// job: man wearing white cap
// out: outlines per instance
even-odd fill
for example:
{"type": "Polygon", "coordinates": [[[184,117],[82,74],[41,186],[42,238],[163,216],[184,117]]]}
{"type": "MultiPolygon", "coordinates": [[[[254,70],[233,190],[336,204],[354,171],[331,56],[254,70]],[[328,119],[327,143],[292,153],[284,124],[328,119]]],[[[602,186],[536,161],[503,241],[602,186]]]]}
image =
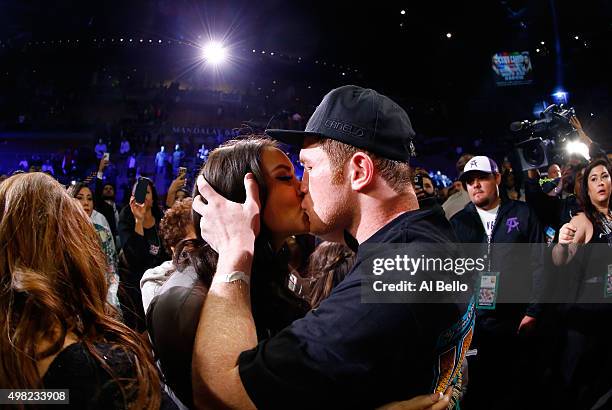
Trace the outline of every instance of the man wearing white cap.
{"type": "Polygon", "coordinates": [[[540,247],[536,245],[528,246],[524,243],[543,243],[543,232],[533,210],[525,203],[500,197],[499,190],[501,175],[496,162],[485,156],[475,156],[466,163],[460,178],[470,196],[470,203],[451,218],[451,223],[460,242],[467,243],[482,243],[487,256],[486,270],[479,280],[481,292],[477,292],[477,314],[474,345],[478,351],[478,355],[470,364],[470,391],[467,398],[475,408],[497,409],[502,408],[517,408],[511,399],[500,401],[495,387],[500,380],[506,380],[504,390],[511,386],[524,390],[528,374],[534,374],[528,360],[535,354],[534,331],[540,308],[534,301],[534,296],[540,287],[543,273],[543,260],[540,247]],[[484,283],[496,283],[490,290],[483,292],[484,283]]]}

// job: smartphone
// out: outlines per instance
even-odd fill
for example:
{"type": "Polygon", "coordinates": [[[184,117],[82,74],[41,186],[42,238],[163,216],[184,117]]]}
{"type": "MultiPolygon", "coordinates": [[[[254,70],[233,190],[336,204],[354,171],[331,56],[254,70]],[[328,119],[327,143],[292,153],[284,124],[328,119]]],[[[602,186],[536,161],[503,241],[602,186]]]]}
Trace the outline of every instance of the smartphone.
{"type": "Polygon", "coordinates": [[[423,189],[423,180],[422,175],[418,174],[414,176],[413,181],[415,189],[423,189]]]}
{"type": "Polygon", "coordinates": [[[103,156],[103,159],[107,161],[109,161],[110,157],[110,153],[106,152],[105,152],[103,156]]]}
{"type": "Polygon", "coordinates": [[[176,178],[183,179],[184,179],[186,175],[187,171],[187,168],[185,167],[179,167],[178,173],[178,177],[176,178]]]}
{"type": "Polygon", "coordinates": [[[144,204],[146,198],[147,192],[148,182],[145,178],[140,178],[137,183],[134,196],[135,198],[135,202],[140,204],[144,204]]]}

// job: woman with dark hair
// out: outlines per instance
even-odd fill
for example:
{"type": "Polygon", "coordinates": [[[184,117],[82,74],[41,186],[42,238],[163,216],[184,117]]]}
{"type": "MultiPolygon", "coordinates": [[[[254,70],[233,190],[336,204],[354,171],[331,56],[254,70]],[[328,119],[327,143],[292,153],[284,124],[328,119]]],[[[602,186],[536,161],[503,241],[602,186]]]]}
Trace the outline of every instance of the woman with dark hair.
{"type": "Polygon", "coordinates": [[[147,183],[147,193],[143,204],[137,203],[134,196],[138,181],[133,187],[129,204],[124,207],[120,214],[119,221],[119,231],[122,250],[119,260],[120,287],[119,298],[121,302],[125,323],[132,328],[141,332],[145,330],[144,313],[142,306],[139,282],[144,272],[148,269],[159,265],[169,258],[163,247],[159,233],[159,223],[162,218],[162,213],[160,208],[154,183],[149,178],[139,178],[147,183]]]}
{"type": "Polygon", "coordinates": [[[108,270],[107,275],[107,283],[109,288],[108,299],[109,303],[119,310],[118,289],[119,283],[117,254],[111,229],[105,217],[94,209],[94,200],[92,192],[88,185],[82,182],[69,186],[68,193],[78,201],[91,221],[98,235],[101,246],[107,258],[108,270]]]}
{"type": "Polygon", "coordinates": [[[334,287],[343,280],[353,265],[355,254],[344,244],[329,242],[322,242],[309,257],[307,271],[307,276],[314,280],[310,287],[309,297],[309,301],[313,309],[317,308],[322,301],[328,297],[334,287]]]}
{"type": "Polygon", "coordinates": [[[581,188],[579,192],[579,201],[583,208],[584,212],[577,215],[561,227],[559,237],[559,242],[555,247],[553,253],[554,261],[557,266],[564,265],[570,262],[576,253],[577,244],[598,243],[607,243],[612,247],[612,211],[610,199],[612,191],[610,176],[610,165],[606,160],[600,159],[589,164],[582,175],[581,188]]]}
{"type": "MultiPolygon", "coordinates": [[[[242,140],[229,141],[211,153],[201,173],[221,194],[234,201],[244,202],[246,195],[242,178],[248,172],[252,172],[260,185],[262,202],[262,233],[256,243],[255,266],[262,273],[254,276],[252,290],[252,304],[259,337],[264,338],[281,330],[306,313],[311,306],[288,289],[288,264],[290,255],[284,242],[289,236],[308,232],[309,225],[302,209],[299,182],[295,177],[292,164],[272,140],[261,138],[249,138],[242,140]]],[[[168,276],[153,298],[147,312],[148,331],[167,383],[186,406],[192,407],[191,360],[200,311],[217,264],[217,253],[201,239],[199,227],[200,215],[194,212],[191,229],[183,229],[185,234],[195,234],[199,238],[182,240],[174,248],[172,265],[175,272],[168,276]]],[[[185,218],[182,205],[175,205],[168,216],[178,226],[185,218]]],[[[164,232],[168,233],[169,221],[164,221],[164,232]]]]}
{"type": "MultiPolygon", "coordinates": [[[[577,286],[572,290],[575,294],[569,296],[578,302],[564,306],[564,326],[565,336],[558,362],[562,363],[560,371],[562,392],[568,396],[563,398],[563,404],[569,404],[568,408],[589,409],[604,397],[612,388],[612,381],[608,373],[612,365],[612,352],[609,346],[609,341],[611,337],[612,307],[607,299],[612,297],[612,211],[610,198],[612,189],[610,164],[604,159],[591,162],[584,171],[581,182],[580,201],[584,212],[575,216],[560,229],[559,241],[553,249],[553,263],[557,266],[565,266],[564,272],[577,286]]],[[[610,408],[612,398],[608,397],[607,403],[596,408],[610,408]]]]}
{"type": "Polygon", "coordinates": [[[0,267],[0,388],[16,390],[31,389],[69,389],[70,408],[159,409],[161,401],[160,380],[147,344],[117,319],[117,312],[107,302],[108,287],[105,278],[108,267],[94,228],[81,207],[57,181],[43,173],[32,173],[13,176],[0,185],[0,267]]]}
{"type": "MultiPolygon", "coordinates": [[[[247,197],[243,181],[245,173],[252,172],[258,184],[261,201],[261,231],[255,243],[254,269],[263,273],[258,275],[252,275],[251,299],[255,321],[260,337],[268,336],[282,329],[298,318],[303,316],[309,309],[308,304],[288,289],[288,264],[290,255],[285,245],[286,239],[293,235],[307,233],[309,229],[309,221],[301,206],[300,182],[296,177],[292,163],[272,139],[261,138],[249,138],[228,142],[212,152],[200,173],[219,194],[234,202],[243,203],[247,197]]],[[[201,239],[199,226],[201,219],[200,215],[194,211],[192,216],[198,240],[190,242],[195,247],[189,259],[208,286],[216,268],[217,253],[201,239]]],[[[197,194],[197,186],[194,185],[193,197],[197,194]]]]}

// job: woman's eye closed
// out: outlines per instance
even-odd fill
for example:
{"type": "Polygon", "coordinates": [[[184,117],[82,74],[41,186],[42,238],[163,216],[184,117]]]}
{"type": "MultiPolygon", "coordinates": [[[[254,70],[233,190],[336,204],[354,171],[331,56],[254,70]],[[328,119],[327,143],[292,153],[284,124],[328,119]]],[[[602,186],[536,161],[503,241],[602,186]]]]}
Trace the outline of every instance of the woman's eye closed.
{"type": "Polygon", "coordinates": [[[277,177],[278,180],[285,181],[289,181],[293,179],[293,176],[291,175],[287,175],[289,176],[281,176],[277,177]]]}

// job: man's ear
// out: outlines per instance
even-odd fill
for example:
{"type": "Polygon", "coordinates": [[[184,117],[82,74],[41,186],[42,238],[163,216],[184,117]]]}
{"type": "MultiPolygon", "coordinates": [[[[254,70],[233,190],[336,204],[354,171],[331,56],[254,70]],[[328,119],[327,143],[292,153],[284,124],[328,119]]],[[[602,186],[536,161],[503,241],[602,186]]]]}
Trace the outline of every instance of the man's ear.
{"type": "Polygon", "coordinates": [[[499,186],[501,182],[501,175],[500,173],[496,173],[495,175],[495,179],[496,185],[498,185],[499,186]]]}
{"type": "Polygon", "coordinates": [[[348,173],[352,189],[355,191],[360,191],[372,183],[374,176],[374,166],[372,158],[364,152],[356,152],[350,159],[348,165],[348,173]]]}

